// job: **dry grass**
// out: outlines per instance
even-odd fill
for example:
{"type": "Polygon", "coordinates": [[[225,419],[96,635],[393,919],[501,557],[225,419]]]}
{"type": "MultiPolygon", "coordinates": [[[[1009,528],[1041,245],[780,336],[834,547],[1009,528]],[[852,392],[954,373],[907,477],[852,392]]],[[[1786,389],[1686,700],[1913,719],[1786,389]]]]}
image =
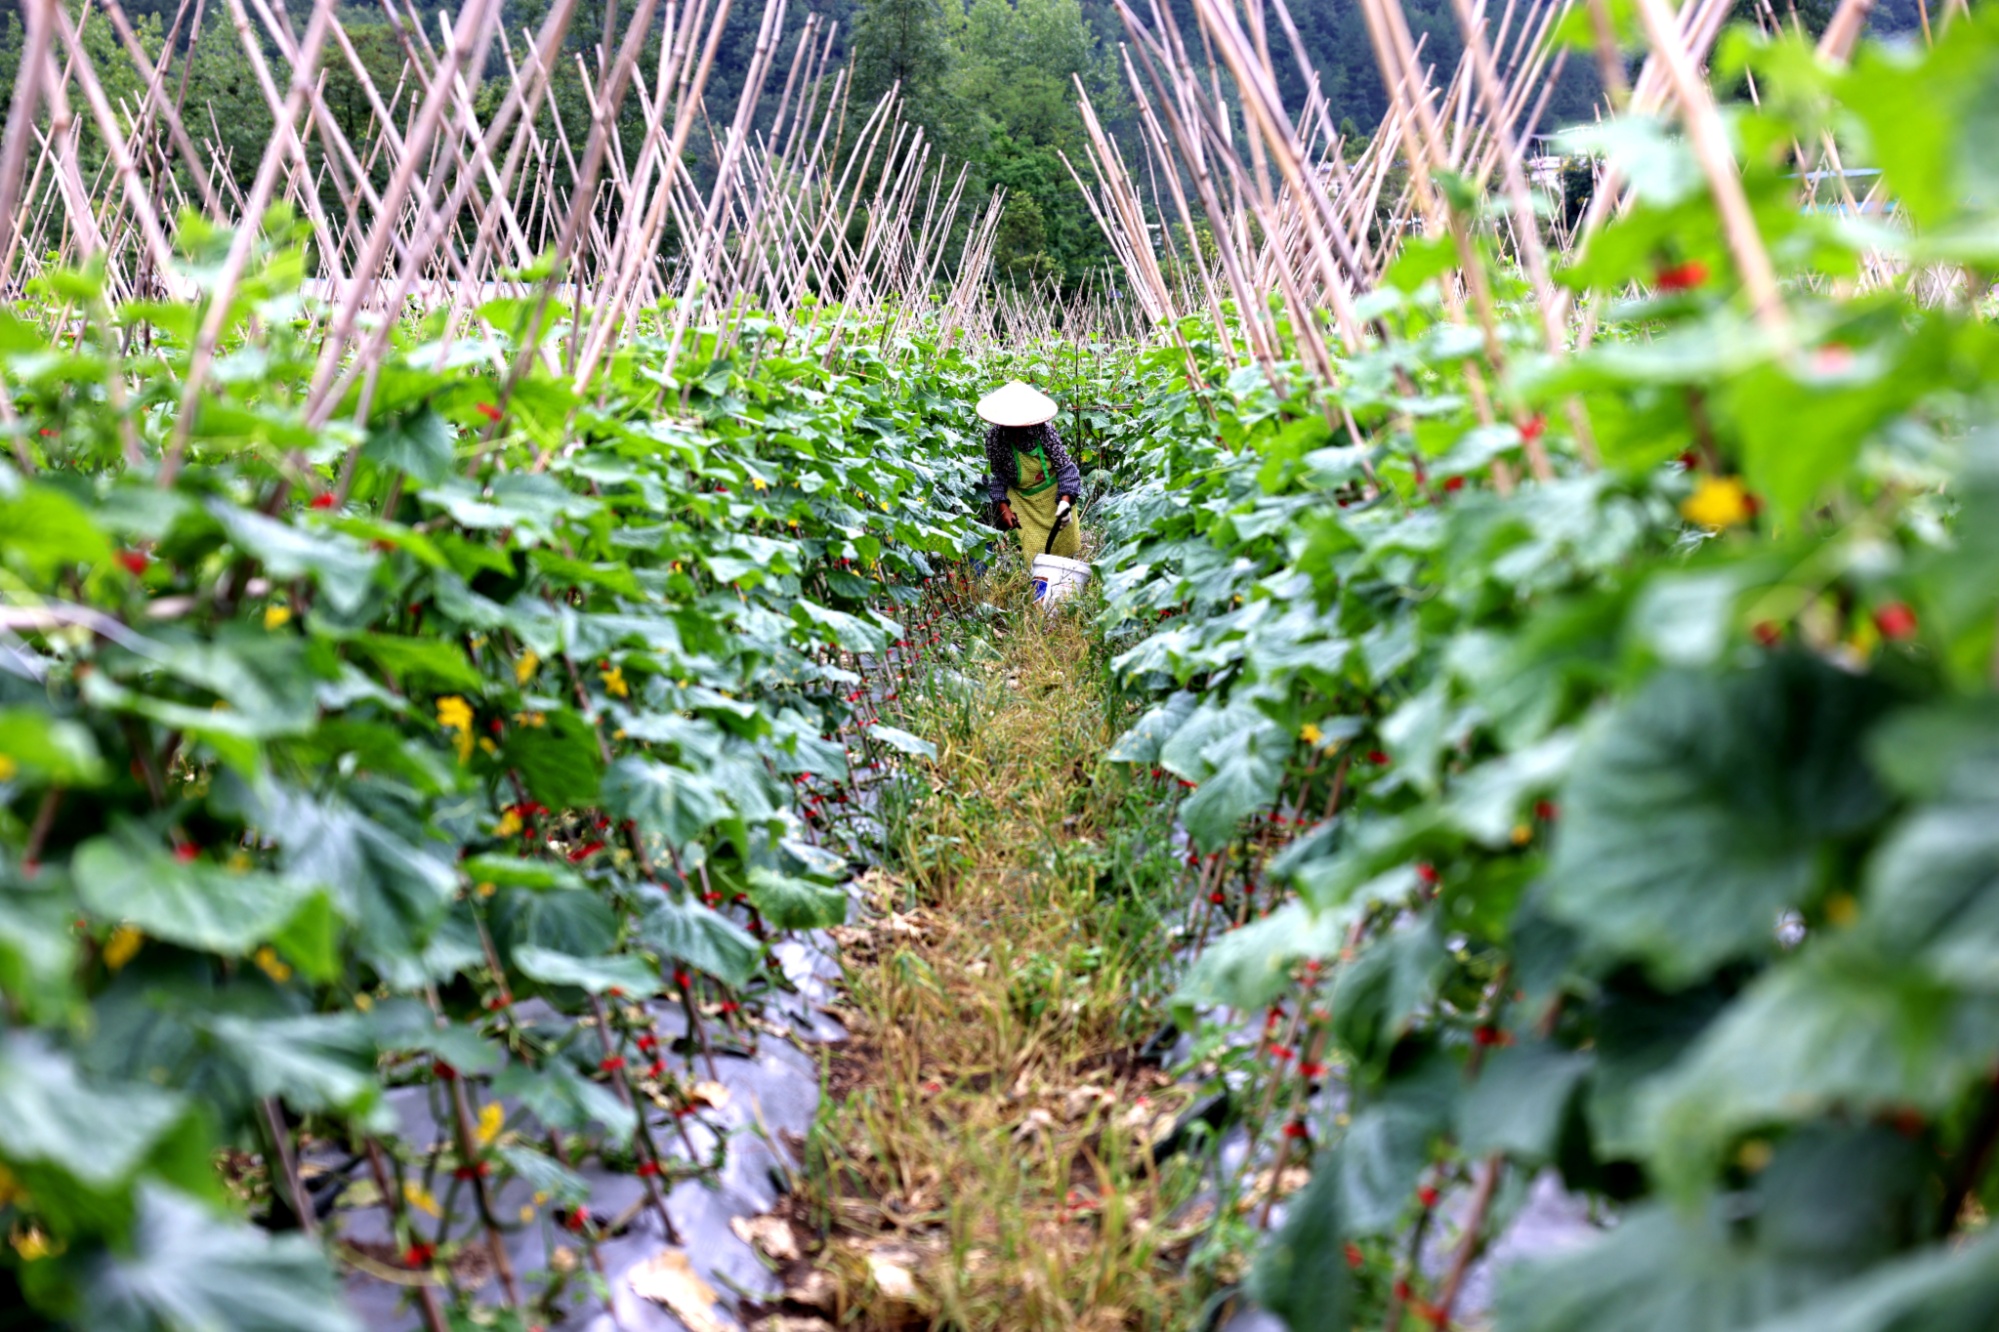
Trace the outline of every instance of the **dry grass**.
{"type": "Polygon", "coordinates": [[[846,1090],[815,1133],[815,1166],[801,1201],[827,1242],[818,1257],[823,1310],[847,1327],[1000,1329],[1156,1328],[1180,1323],[1178,1266],[1197,1229],[1194,1217],[1175,1218],[1193,1185],[1188,1166],[1154,1167],[1149,1146],[1170,1126],[1186,1092],[1129,1057],[1153,1016],[1138,999],[1155,973],[1173,879],[1164,810],[1100,761],[1112,733],[1082,616],[1042,617],[1030,610],[956,680],[925,692],[909,721],[941,748],[927,791],[892,819],[898,872],[873,876],[869,918],[843,933],[848,1013],[856,1039],[829,1072],[829,1085],[846,1090]]]}

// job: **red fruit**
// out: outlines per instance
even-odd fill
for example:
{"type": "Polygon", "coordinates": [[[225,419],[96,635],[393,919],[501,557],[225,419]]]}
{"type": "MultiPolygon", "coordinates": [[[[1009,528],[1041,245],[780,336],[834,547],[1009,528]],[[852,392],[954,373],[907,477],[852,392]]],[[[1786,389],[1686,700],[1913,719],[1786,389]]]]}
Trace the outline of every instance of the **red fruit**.
{"type": "Polygon", "coordinates": [[[1426,862],[1416,865],[1416,873],[1420,881],[1427,886],[1435,886],[1439,880],[1439,875],[1433,866],[1426,862]]]}
{"type": "Polygon", "coordinates": [[[457,1072],[453,1066],[441,1059],[433,1059],[432,1070],[435,1076],[444,1081],[454,1080],[457,1076],[457,1072]]]}
{"type": "Polygon", "coordinates": [[[1417,1192],[1417,1198],[1421,1206],[1427,1210],[1433,1208],[1438,1200],[1438,1191],[1434,1187],[1426,1185],[1419,1188],[1417,1192]]]}
{"type": "Polygon", "coordinates": [[[1473,1037],[1475,1044],[1482,1047],[1507,1046],[1512,1044],[1512,1035],[1502,1029],[1489,1025],[1482,1025],[1474,1030],[1473,1037]]]}
{"type": "Polygon", "coordinates": [[[1700,458],[1694,451],[1686,451],[1681,454],[1677,460],[1684,470],[1690,472],[1698,469],[1700,465],[1700,458]]]}
{"type": "Polygon", "coordinates": [[[408,1246],[403,1255],[403,1262],[406,1267],[413,1268],[426,1267],[433,1261],[435,1250],[433,1245],[419,1243],[408,1246]]]}
{"type": "Polygon", "coordinates": [[[150,564],[150,559],[145,553],[137,551],[122,551],[117,557],[119,563],[134,577],[143,576],[150,564]]]}
{"type": "MultiPolygon", "coordinates": [[[[1215,905],[1226,905],[1226,895],[1220,891],[1216,891],[1210,893],[1208,901],[1215,905]]],[[[1190,864],[1195,862],[1190,858],[1190,864]]]]}
{"type": "Polygon", "coordinates": [[[661,1174],[661,1167],[657,1161],[648,1160],[638,1164],[635,1173],[641,1177],[655,1177],[661,1174]]]}
{"type": "Polygon", "coordinates": [[[1344,1257],[1350,1268],[1359,1269],[1363,1264],[1364,1260],[1361,1252],[1357,1245],[1349,1241],[1344,1244],[1344,1257]]]}
{"type": "Polygon", "coordinates": [[[623,1056],[613,1055],[607,1057],[600,1061],[599,1070],[607,1073],[621,1070],[626,1066],[623,1056]]]}
{"type": "Polygon", "coordinates": [[[1451,476],[1443,481],[1443,490],[1448,493],[1455,493],[1462,490],[1465,484],[1463,476],[1451,476]]]}
{"type": "Polygon", "coordinates": [[[187,842],[182,842],[175,845],[174,850],[175,859],[183,863],[190,863],[197,859],[200,850],[194,844],[187,842]]]}
{"type": "Polygon", "coordinates": [[[331,492],[323,492],[312,497],[309,503],[310,507],[315,510],[328,510],[334,508],[338,501],[336,495],[331,492]]]}
{"type": "Polygon", "coordinates": [[[1782,629],[1772,621],[1761,621],[1752,626],[1751,632],[1758,643],[1767,648],[1775,647],[1781,641],[1782,629]]]}
{"type": "Polygon", "coordinates": [[[503,413],[500,407],[491,403],[481,402],[476,405],[476,410],[489,421],[496,423],[502,419],[503,413]]]}
{"type": "Polygon", "coordinates": [[[465,1164],[455,1167],[453,1176],[457,1179],[467,1181],[486,1176],[490,1174],[490,1167],[488,1163],[482,1161],[475,1164],[465,1164]]]}
{"type": "Polygon", "coordinates": [[[655,1034],[645,1033],[638,1036],[635,1043],[638,1049],[642,1052],[649,1053],[657,1047],[658,1040],[655,1034]]]}
{"type": "Polygon", "coordinates": [[[1546,426],[1545,416],[1537,413],[1519,427],[1523,440],[1530,443],[1539,440],[1545,432],[1546,426]]]}
{"type": "Polygon", "coordinates": [[[1916,614],[1907,604],[1897,601],[1875,611],[1873,622],[1883,637],[1892,641],[1905,641],[1915,636],[1919,628],[1916,614]]]}
{"type": "Polygon", "coordinates": [[[1378,765],[1387,765],[1390,761],[1389,757],[1385,752],[1376,749],[1367,751],[1365,758],[1370,763],[1378,765]]]}
{"type": "Polygon", "coordinates": [[[1268,1048],[1270,1056],[1278,1062],[1288,1062],[1293,1056],[1293,1052],[1289,1046],[1274,1044],[1268,1048]]]}
{"type": "Polygon", "coordinates": [[[1285,1138],[1302,1139],[1308,1137],[1309,1131],[1305,1123],[1300,1120],[1292,1120],[1285,1124],[1282,1131],[1285,1138]]]}
{"type": "Polygon", "coordinates": [[[1660,270],[1657,274],[1655,284],[1661,292],[1680,292],[1690,290],[1703,285],[1709,277],[1709,271],[1703,263],[1697,260],[1686,262],[1670,268],[1660,270]]]}
{"type": "Polygon", "coordinates": [[[691,987],[691,980],[688,973],[682,969],[676,969],[673,974],[673,979],[676,987],[685,990],[691,987]]]}
{"type": "Polygon", "coordinates": [[[589,1220],[587,1214],[583,1209],[579,1208],[565,1213],[558,1213],[565,1228],[575,1233],[583,1233],[589,1220]]]}
{"type": "Polygon", "coordinates": [[[622,987],[612,986],[607,991],[608,996],[615,999],[619,999],[624,997],[625,993],[622,987]]]}
{"type": "Polygon", "coordinates": [[[485,1006],[488,1011],[500,1011],[510,1006],[512,1002],[511,995],[503,992],[486,1000],[485,1006]]]}
{"type": "Polygon", "coordinates": [[[1315,1080],[1323,1078],[1326,1074],[1326,1065],[1313,1061],[1302,1061],[1298,1066],[1299,1074],[1308,1079],[1315,1080]]]}
{"type": "Polygon", "coordinates": [[[1544,821],[1553,821],[1558,818],[1559,810],[1557,804],[1545,799],[1535,801],[1534,812],[1535,817],[1544,821]]]}
{"type": "Polygon", "coordinates": [[[718,1011],[723,1014],[730,1014],[739,1011],[740,1006],[738,1002],[734,1001],[724,1001],[718,1005],[718,1011]]]}
{"type": "Polygon", "coordinates": [[[573,864],[578,863],[604,849],[606,844],[601,840],[592,840],[573,850],[567,856],[568,861],[573,864]]]}

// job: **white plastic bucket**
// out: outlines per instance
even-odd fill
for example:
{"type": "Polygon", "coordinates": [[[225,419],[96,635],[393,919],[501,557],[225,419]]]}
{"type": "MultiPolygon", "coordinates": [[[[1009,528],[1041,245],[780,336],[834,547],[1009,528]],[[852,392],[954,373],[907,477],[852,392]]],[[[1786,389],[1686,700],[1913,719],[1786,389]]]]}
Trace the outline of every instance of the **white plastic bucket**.
{"type": "Polygon", "coordinates": [[[1049,607],[1085,585],[1091,577],[1091,566],[1086,562],[1059,556],[1048,554],[1034,558],[1031,573],[1034,596],[1037,602],[1049,607]]]}

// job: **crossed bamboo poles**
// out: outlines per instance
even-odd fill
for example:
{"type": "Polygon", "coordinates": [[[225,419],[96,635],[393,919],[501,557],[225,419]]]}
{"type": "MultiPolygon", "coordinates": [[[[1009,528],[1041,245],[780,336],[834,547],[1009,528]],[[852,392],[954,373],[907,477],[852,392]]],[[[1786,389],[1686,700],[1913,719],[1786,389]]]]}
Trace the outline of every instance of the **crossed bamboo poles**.
{"type": "MultiPolygon", "coordinates": [[[[314,0],[301,26],[270,0],[182,0],[158,53],[150,56],[116,0],[90,0],[74,12],[53,0],[24,0],[28,35],[0,152],[0,293],[19,295],[29,280],[60,267],[101,264],[108,304],[143,296],[203,300],[176,436],[162,462],[163,480],[177,470],[198,399],[263,236],[255,222],[281,204],[303,219],[313,247],[307,291],[321,346],[305,409],[314,426],[345,410],[363,420],[399,314],[443,309],[448,342],[483,332],[481,310],[495,294],[530,297],[534,319],[503,330],[529,349],[510,369],[513,379],[537,356],[585,391],[608,353],[640,326],[666,337],[669,368],[703,327],[732,347],[752,310],[811,340],[816,326],[837,319],[829,355],[853,327],[890,352],[910,320],[935,314],[945,343],[1020,331],[1018,315],[997,309],[987,278],[1003,197],[982,202],[959,227],[968,171],[946,165],[892,90],[868,108],[854,104],[848,71],[832,66],[836,29],[814,13],[787,29],[788,0],[765,0],[749,72],[728,120],[711,117],[705,98],[733,0],[640,0],[590,59],[567,49],[576,0],[556,0],[537,32],[509,35],[500,28],[501,0],[469,0],[433,33],[405,0],[378,0],[403,61],[390,82],[371,72],[331,0],[314,0]],[[189,108],[186,97],[192,45],[218,22],[232,29],[275,128],[252,171],[231,160],[212,112],[189,108]],[[203,292],[181,271],[168,221],[189,207],[234,229],[227,256],[203,292]],[[83,41],[90,23],[109,23],[142,88],[114,103],[83,41]],[[367,106],[362,130],[350,136],[325,100],[328,76],[350,75],[367,106]],[[587,125],[568,123],[550,91],[563,60],[573,60],[587,105],[587,125]],[[713,158],[700,179],[687,158],[703,142],[713,158]]],[[[84,335],[88,312],[60,304],[47,314],[56,328],[84,335]]]]}

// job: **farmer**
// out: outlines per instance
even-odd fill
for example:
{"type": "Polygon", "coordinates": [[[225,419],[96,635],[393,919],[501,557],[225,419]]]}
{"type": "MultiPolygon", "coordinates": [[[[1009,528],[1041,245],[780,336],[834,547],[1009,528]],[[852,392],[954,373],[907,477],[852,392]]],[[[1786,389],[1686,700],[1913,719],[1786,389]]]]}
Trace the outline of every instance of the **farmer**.
{"type": "Polygon", "coordinates": [[[1072,514],[1080,488],[1080,473],[1050,423],[1059,409],[1054,401],[1027,384],[1015,379],[979,400],[976,411],[990,425],[985,436],[985,450],[990,470],[988,489],[1000,528],[1019,532],[1024,554],[1029,561],[1045,553],[1075,558],[1080,554],[1080,535],[1072,514]],[[1051,531],[1056,533],[1052,546],[1049,541],[1051,531]]]}

